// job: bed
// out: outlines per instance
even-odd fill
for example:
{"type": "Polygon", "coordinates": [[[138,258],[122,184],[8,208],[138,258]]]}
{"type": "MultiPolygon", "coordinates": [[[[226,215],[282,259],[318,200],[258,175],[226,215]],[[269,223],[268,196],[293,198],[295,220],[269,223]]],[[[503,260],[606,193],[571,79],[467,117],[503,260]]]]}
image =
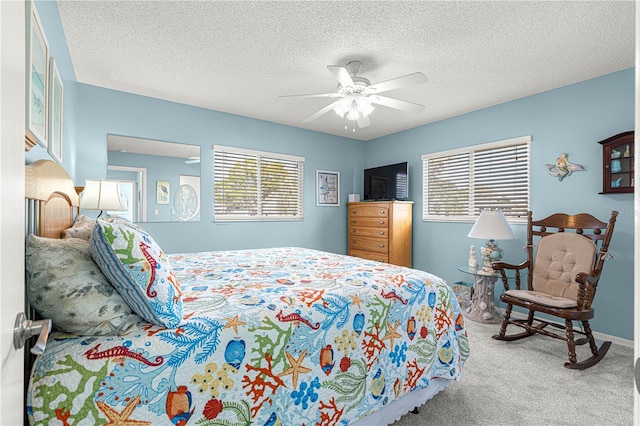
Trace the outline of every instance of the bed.
{"type": "MultiPolygon", "coordinates": [[[[426,272],[300,247],[173,254],[166,254],[143,228],[119,218],[91,220],[75,212],[71,196],[61,196],[53,187],[50,192],[67,201],[71,219],[56,206],[56,225],[49,223],[46,239],[36,225],[27,239],[27,280],[29,301],[43,317],[52,316],[55,330],[48,339],[44,353],[31,365],[27,397],[27,413],[31,424],[278,425],[367,425],[390,424],[460,378],[470,350],[460,306],[449,286],[441,279],[426,272]]],[[[46,221],[48,196],[39,194],[38,223],[46,221]]],[[[42,180],[42,173],[27,172],[27,182],[31,174],[42,180]]]]}

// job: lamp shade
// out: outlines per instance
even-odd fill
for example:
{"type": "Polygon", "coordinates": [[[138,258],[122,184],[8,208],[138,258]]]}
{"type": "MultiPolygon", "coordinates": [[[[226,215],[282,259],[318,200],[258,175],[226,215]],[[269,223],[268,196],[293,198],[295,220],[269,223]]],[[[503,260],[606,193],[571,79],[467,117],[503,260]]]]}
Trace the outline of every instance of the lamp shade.
{"type": "Polygon", "coordinates": [[[468,234],[468,237],[472,238],[501,240],[511,240],[517,238],[502,212],[499,210],[483,210],[477,219],[474,225],[468,234]]]}
{"type": "Polygon", "coordinates": [[[84,189],[80,197],[80,208],[90,210],[126,211],[127,209],[123,203],[120,196],[119,184],[117,181],[99,180],[86,180],[84,189]]]}

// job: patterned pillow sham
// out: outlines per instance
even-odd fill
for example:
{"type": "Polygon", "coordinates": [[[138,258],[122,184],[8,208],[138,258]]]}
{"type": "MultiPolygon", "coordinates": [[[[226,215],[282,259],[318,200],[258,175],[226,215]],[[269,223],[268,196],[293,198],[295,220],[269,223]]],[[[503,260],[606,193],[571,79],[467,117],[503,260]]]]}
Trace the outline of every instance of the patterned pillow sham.
{"type": "Polygon", "coordinates": [[[97,264],[112,284],[138,315],[152,323],[169,328],[177,328],[182,320],[182,300],[180,286],[169,262],[165,255],[153,238],[138,226],[124,219],[119,219],[109,222],[98,218],[90,243],[90,252],[97,264]]]}
{"type": "Polygon", "coordinates": [[[132,326],[144,320],[135,314],[102,273],[91,257],[89,250],[89,242],[79,238],[56,239],[39,237],[32,234],[27,238],[26,257],[27,285],[31,304],[43,318],[50,318],[56,328],[62,331],[82,335],[116,335],[126,333],[132,326]]]}
{"type": "Polygon", "coordinates": [[[62,238],[80,238],[88,241],[92,235],[93,229],[95,226],[95,220],[83,215],[78,215],[75,220],[71,228],[67,229],[62,232],[62,238]]]}

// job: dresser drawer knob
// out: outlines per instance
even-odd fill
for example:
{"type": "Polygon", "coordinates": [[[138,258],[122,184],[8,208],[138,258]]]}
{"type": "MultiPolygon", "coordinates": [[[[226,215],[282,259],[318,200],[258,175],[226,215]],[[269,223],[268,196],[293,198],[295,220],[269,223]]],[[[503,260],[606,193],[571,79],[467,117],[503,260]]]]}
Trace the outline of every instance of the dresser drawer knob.
{"type": "Polygon", "coordinates": [[[383,221],[378,222],[381,224],[382,224],[386,223],[383,221]]]}
{"type": "Polygon", "coordinates": [[[380,235],[384,235],[386,233],[384,231],[380,231],[379,233],[380,235]]]}
{"type": "Polygon", "coordinates": [[[379,244],[380,249],[381,248],[384,248],[384,244],[379,244]]]}
{"type": "Polygon", "coordinates": [[[380,215],[384,215],[385,213],[385,211],[384,210],[380,210],[379,213],[380,215]]]}

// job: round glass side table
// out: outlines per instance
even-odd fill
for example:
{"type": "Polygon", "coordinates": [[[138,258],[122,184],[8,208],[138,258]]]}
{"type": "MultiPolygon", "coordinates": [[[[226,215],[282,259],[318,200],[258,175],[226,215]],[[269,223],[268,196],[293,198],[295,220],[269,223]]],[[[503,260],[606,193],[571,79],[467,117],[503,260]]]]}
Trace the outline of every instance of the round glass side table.
{"type": "Polygon", "coordinates": [[[474,321],[484,323],[500,323],[503,318],[503,314],[494,306],[494,287],[496,282],[500,275],[498,273],[492,274],[483,273],[482,268],[471,268],[466,265],[456,267],[460,271],[474,276],[473,295],[469,307],[464,310],[465,317],[474,321]]]}

